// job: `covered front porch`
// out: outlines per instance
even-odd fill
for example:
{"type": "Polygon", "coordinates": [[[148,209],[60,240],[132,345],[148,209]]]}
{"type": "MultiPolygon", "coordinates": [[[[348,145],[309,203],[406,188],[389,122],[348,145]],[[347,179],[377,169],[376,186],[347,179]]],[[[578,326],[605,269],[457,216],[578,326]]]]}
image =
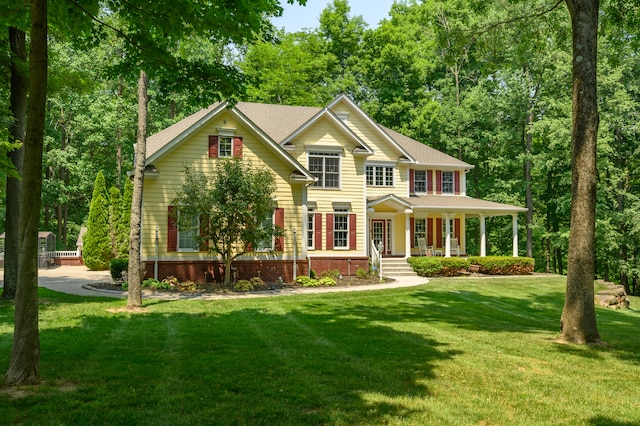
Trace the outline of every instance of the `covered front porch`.
{"type": "Polygon", "coordinates": [[[486,219],[495,216],[512,216],[512,256],[518,257],[518,213],[525,212],[525,208],[504,204],[480,200],[465,196],[427,195],[408,197],[398,197],[393,194],[382,197],[368,200],[367,221],[370,247],[372,243],[385,256],[407,257],[422,255],[433,255],[446,257],[467,255],[466,222],[468,218],[478,218],[480,222],[480,256],[487,256],[487,238],[486,219]]]}

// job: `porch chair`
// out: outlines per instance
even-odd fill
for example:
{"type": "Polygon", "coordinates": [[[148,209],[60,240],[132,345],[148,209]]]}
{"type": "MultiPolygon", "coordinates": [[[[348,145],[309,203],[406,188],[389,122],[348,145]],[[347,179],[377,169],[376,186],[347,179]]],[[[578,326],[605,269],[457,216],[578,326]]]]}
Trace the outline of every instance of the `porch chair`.
{"type": "Polygon", "coordinates": [[[420,255],[429,256],[433,256],[433,247],[429,246],[430,247],[427,247],[425,238],[417,238],[417,239],[419,250],[420,255]]]}
{"type": "Polygon", "coordinates": [[[450,254],[459,256],[460,255],[460,251],[458,242],[458,238],[451,238],[450,250],[450,254]]]}

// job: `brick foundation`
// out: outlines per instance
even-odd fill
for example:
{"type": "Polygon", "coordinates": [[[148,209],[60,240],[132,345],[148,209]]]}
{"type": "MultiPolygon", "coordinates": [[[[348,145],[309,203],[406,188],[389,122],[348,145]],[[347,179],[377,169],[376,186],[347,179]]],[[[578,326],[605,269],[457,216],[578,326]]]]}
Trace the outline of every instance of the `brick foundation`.
{"type": "MultiPolygon", "coordinates": [[[[158,261],[158,279],[162,280],[169,276],[175,276],[179,281],[210,282],[222,282],[224,278],[224,266],[221,262],[207,261],[158,261]]],[[[235,271],[235,279],[250,279],[254,277],[260,277],[266,282],[276,282],[281,277],[284,282],[293,282],[293,260],[270,260],[266,261],[258,260],[233,261],[232,267],[235,271]]],[[[311,267],[318,276],[324,271],[332,269],[338,269],[342,275],[355,275],[357,269],[368,269],[368,257],[362,258],[343,259],[329,258],[312,258],[311,267]]],[[[297,261],[297,275],[309,275],[309,264],[307,260],[297,261]]],[[[154,261],[144,262],[146,269],[146,277],[154,277],[154,261]]]]}
{"type": "Polygon", "coordinates": [[[64,257],[66,258],[58,257],[54,257],[54,264],[58,266],[82,266],[84,265],[82,257],[78,256],[80,257],[64,257]]]}

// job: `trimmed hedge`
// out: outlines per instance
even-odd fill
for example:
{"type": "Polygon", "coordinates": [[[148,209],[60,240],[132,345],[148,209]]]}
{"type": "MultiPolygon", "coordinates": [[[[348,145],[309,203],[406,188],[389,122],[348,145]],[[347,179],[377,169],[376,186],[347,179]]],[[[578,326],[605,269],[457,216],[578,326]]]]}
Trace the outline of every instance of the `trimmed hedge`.
{"type": "Polygon", "coordinates": [[[514,257],[491,256],[487,257],[469,257],[469,261],[474,265],[478,265],[480,268],[479,272],[484,274],[495,275],[524,275],[532,273],[534,271],[535,261],[533,258],[525,257],[514,257]]]}
{"type": "Polygon", "coordinates": [[[471,265],[478,265],[480,273],[492,275],[524,275],[532,273],[534,269],[535,262],[533,258],[523,257],[501,257],[497,256],[489,257],[470,257],[467,259],[456,257],[445,258],[425,256],[426,257],[411,257],[407,260],[414,270],[418,275],[427,277],[444,276],[455,276],[468,271],[471,265]]]}
{"type": "Polygon", "coordinates": [[[470,264],[468,260],[461,258],[444,258],[425,256],[427,257],[411,257],[407,260],[416,273],[421,276],[431,277],[436,276],[452,276],[459,275],[461,270],[467,270],[470,264]]]}

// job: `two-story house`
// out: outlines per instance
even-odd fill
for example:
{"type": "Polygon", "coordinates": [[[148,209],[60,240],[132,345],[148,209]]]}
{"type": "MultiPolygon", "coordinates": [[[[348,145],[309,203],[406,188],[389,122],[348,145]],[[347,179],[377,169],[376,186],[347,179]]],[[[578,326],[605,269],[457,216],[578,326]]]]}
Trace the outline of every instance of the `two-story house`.
{"type": "Polygon", "coordinates": [[[485,218],[500,215],[513,215],[513,255],[517,256],[517,216],[524,208],[471,198],[466,195],[466,174],[472,166],[376,123],[346,96],[341,95],[324,108],[259,104],[241,102],[232,107],[225,103],[217,103],[148,138],[143,207],[142,258],[147,268],[147,276],[152,276],[157,266],[159,279],[169,275],[196,281],[213,278],[205,271],[219,271],[219,260],[193,246],[193,229],[181,232],[174,224],[171,201],[182,183],[184,167],[193,167],[205,172],[210,171],[215,162],[234,157],[241,157],[255,165],[269,168],[275,177],[276,191],[273,201],[273,223],[284,229],[284,238],[275,239],[271,247],[257,248],[234,262],[237,278],[260,276],[268,282],[281,277],[287,282],[297,275],[309,275],[310,268],[319,273],[329,269],[338,269],[344,274],[354,274],[358,268],[367,268],[371,251],[378,247],[384,256],[407,257],[420,254],[419,241],[429,247],[429,254],[448,256],[466,253],[465,222],[470,217],[481,218],[481,256],[486,254],[485,218]]]}

